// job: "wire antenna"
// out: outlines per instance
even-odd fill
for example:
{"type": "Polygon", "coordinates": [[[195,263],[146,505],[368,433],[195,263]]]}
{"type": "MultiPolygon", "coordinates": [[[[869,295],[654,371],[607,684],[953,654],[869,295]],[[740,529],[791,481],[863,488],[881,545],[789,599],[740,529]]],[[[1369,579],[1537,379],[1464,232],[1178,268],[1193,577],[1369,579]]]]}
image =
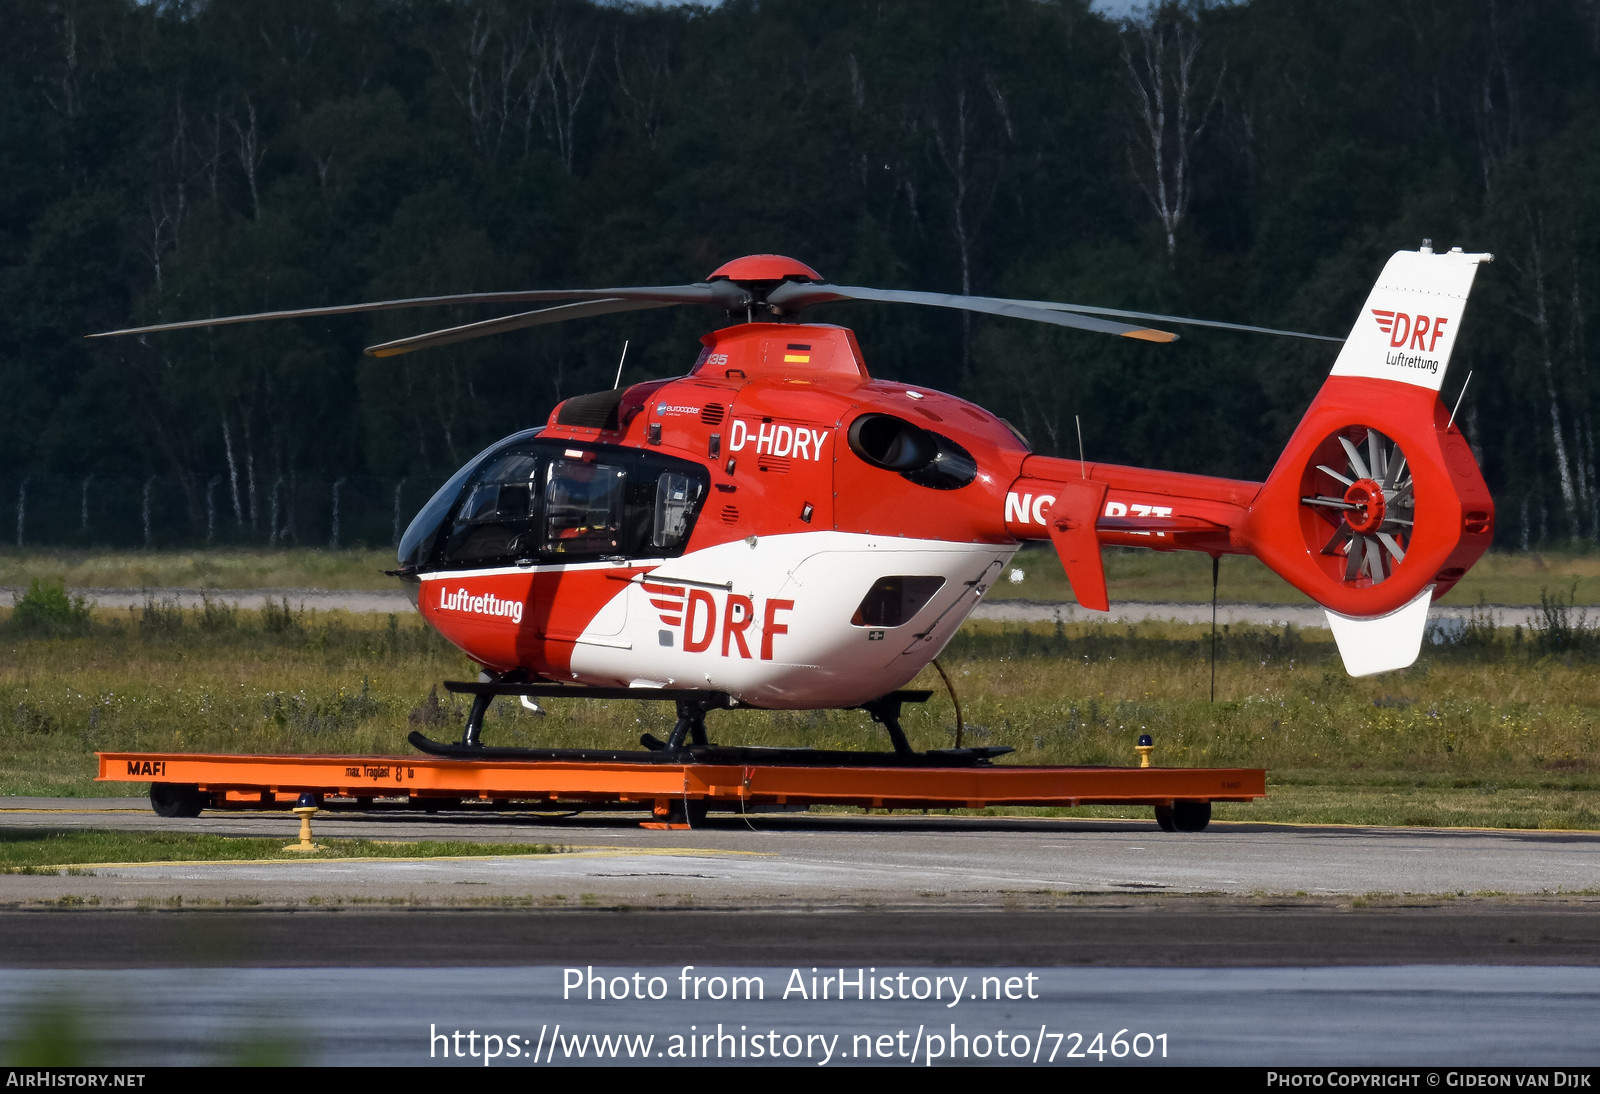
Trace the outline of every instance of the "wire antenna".
{"type": "Polygon", "coordinates": [[[1213,585],[1211,602],[1210,671],[1210,702],[1214,704],[1215,700],[1217,638],[1217,609],[1220,555],[1212,554],[1212,579],[1213,585]]]}
{"type": "Polygon", "coordinates": [[[1080,473],[1082,478],[1086,479],[1086,465],[1084,455],[1084,449],[1081,428],[1081,422],[1078,415],[1074,415],[1080,452],[1080,473]]]}
{"type": "Polygon", "coordinates": [[[613,390],[616,390],[620,385],[620,379],[629,344],[629,340],[625,340],[623,349],[620,357],[613,390]]]}
{"type": "Polygon", "coordinates": [[[1465,392],[1473,374],[1472,370],[1469,370],[1449,419],[1447,423],[1447,432],[1453,424],[1454,419],[1464,398],[1465,392]]]}

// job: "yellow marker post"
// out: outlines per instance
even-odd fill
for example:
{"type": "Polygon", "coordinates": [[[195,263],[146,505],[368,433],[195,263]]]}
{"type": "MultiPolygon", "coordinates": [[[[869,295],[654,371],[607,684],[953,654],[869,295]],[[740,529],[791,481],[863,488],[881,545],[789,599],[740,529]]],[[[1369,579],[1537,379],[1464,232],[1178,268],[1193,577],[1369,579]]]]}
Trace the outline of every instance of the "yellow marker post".
{"type": "Polygon", "coordinates": [[[314,803],[315,799],[309,793],[301,794],[300,802],[292,811],[300,817],[301,823],[298,843],[289,845],[282,849],[287,852],[302,853],[310,853],[323,850],[312,841],[311,817],[319,810],[314,803]]]}

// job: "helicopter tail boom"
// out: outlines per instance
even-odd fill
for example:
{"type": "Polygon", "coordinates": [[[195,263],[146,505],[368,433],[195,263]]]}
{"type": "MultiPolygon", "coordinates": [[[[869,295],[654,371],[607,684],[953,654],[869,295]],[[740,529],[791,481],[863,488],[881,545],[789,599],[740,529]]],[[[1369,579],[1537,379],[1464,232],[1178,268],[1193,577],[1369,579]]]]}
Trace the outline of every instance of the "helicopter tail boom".
{"type": "Polygon", "coordinates": [[[1104,544],[1254,555],[1325,609],[1348,670],[1358,676],[1406,666],[1418,655],[1429,603],[1454,585],[1492,541],[1494,506],[1471,450],[1439,395],[1476,269],[1492,256],[1452,252],[1436,254],[1427,247],[1390,258],[1329,375],[1264,484],[1031,456],[1007,499],[1007,528],[1019,538],[1051,538],[1081,605],[1103,611],[1109,607],[1099,549],[1104,544]]]}

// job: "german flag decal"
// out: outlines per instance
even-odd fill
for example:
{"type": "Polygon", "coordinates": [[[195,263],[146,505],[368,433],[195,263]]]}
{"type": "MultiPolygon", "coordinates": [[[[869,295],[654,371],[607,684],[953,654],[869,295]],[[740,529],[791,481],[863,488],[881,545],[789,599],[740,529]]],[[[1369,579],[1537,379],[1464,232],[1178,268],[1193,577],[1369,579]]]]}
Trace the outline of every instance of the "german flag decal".
{"type": "Polygon", "coordinates": [[[788,344],[786,354],[784,358],[784,364],[808,364],[810,360],[811,345],[807,344],[788,344]]]}

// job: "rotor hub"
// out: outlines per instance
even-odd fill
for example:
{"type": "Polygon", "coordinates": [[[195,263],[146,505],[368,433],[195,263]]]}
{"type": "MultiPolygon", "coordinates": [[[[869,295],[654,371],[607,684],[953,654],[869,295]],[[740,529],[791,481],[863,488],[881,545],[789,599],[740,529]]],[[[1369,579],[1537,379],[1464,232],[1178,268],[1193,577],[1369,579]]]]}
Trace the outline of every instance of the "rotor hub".
{"type": "Polygon", "coordinates": [[[824,280],[819,273],[804,263],[786,256],[771,254],[758,254],[738,258],[721,265],[707,277],[707,281],[728,280],[736,283],[798,281],[820,282],[824,280]]]}
{"type": "Polygon", "coordinates": [[[1357,508],[1346,511],[1345,518],[1353,532],[1364,535],[1377,532],[1383,525],[1386,518],[1386,505],[1384,491],[1379,483],[1370,478],[1362,478],[1350,485],[1343,494],[1344,500],[1357,508]]]}

